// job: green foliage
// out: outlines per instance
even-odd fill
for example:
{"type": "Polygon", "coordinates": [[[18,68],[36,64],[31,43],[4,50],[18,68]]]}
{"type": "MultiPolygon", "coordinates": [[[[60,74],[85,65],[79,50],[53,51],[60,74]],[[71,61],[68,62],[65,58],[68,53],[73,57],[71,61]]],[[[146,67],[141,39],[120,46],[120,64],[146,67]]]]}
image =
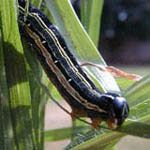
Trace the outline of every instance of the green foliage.
{"type": "MultiPolygon", "coordinates": [[[[18,28],[17,15],[16,11],[18,7],[15,5],[14,0],[8,0],[10,1],[1,0],[0,11],[1,33],[1,43],[0,48],[1,46],[0,59],[0,105],[1,109],[0,110],[1,116],[0,126],[2,131],[0,136],[2,140],[0,140],[1,144],[1,150],[7,149],[16,150],[22,149],[20,150],[35,149],[43,149],[44,141],[43,139],[44,135],[43,129],[44,127],[44,112],[43,101],[41,101],[43,95],[40,88],[35,80],[31,72],[31,68],[28,65],[25,60],[23,49],[18,28]]],[[[40,74],[39,70],[36,74],[40,74]]],[[[38,68],[36,64],[36,68],[38,68]]]]}
{"type": "Polygon", "coordinates": [[[88,34],[96,46],[97,47],[98,47],[99,41],[100,25],[102,23],[100,23],[102,11],[103,5],[103,0],[81,0],[81,20],[82,24],[86,30],[87,30],[88,34]]]}
{"type": "Polygon", "coordinates": [[[11,132],[11,136],[6,137],[4,132],[4,140],[2,144],[5,150],[8,146],[5,144],[9,144],[5,141],[9,140],[13,143],[12,147],[8,148],[14,149],[18,149],[19,148],[24,149],[31,148],[30,145],[33,141],[32,142],[31,117],[32,119],[30,105],[31,105],[29,87],[28,77],[27,75],[25,61],[23,55],[23,50],[20,39],[19,34],[17,22],[17,19],[15,11],[14,3],[12,0],[8,1],[1,0],[1,4],[0,8],[1,28],[2,35],[1,38],[2,42],[1,45],[1,63],[4,66],[0,67],[1,68],[3,68],[3,73],[5,73],[5,78],[2,73],[1,75],[1,79],[3,77],[4,81],[1,80],[2,83],[0,83],[1,87],[1,95],[7,96],[5,97],[1,96],[2,102],[1,100],[1,104],[2,110],[4,110],[2,115],[7,115],[8,113],[8,116],[2,116],[9,119],[6,126],[3,125],[1,131],[9,131],[5,134],[10,136],[10,132],[11,132]],[[4,99],[6,100],[6,104],[5,106],[4,99]],[[26,119],[21,118],[23,115],[26,119]],[[5,109],[9,110],[8,111],[7,114],[5,109]],[[26,129],[26,132],[23,131],[26,129]]]}
{"type": "MultiPolygon", "coordinates": [[[[117,81],[123,91],[123,95],[127,98],[131,107],[130,116],[120,129],[113,131],[106,129],[103,123],[104,130],[103,128],[99,131],[95,131],[85,124],[78,121],[74,124],[74,128],[66,128],[48,131],[46,131],[44,136],[44,124],[45,104],[48,98],[50,98],[57,103],[53,97],[54,97],[58,100],[61,98],[57,91],[49,81],[42,69],[34,54],[23,39],[21,40],[18,28],[17,19],[17,7],[14,2],[16,0],[1,0],[0,11],[0,132],[0,150],[28,150],[33,149],[44,150],[44,141],[55,141],[73,137],[72,143],[67,146],[66,149],[97,149],[110,150],[115,149],[115,145],[124,135],[132,135],[146,138],[150,138],[150,127],[148,123],[150,119],[149,115],[150,99],[149,93],[150,89],[150,76],[145,77],[140,81],[135,83],[124,79],[118,79],[117,81]]],[[[98,15],[99,18],[101,14],[101,10],[96,10],[98,4],[102,10],[102,1],[98,3],[100,1],[94,0],[93,2],[84,0],[82,2],[82,16],[83,24],[88,27],[89,36],[86,32],[76,16],[68,0],[46,0],[47,8],[43,7],[48,16],[53,16],[55,22],[63,36],[64,36],[69,48],[77,57],[80,62],[89,61],[95,63],[103,64],[105,66],[106,64],[96,48],[95,45],[99,36],[99,28],[100,24],[95,23],[95,16],[98,15]],[[87,5],[90,9],[85,9],[87,5]]],[[[86,67],[85,69],[94,79],[97,85],[102,87],[106,91],[112,89],[120,92],[117,84],[111,75],[100,71],[95,68],[86,67]]],[[[42,0],[37,1],[33,1],[37,7],[41,7],[42,0]]]]}

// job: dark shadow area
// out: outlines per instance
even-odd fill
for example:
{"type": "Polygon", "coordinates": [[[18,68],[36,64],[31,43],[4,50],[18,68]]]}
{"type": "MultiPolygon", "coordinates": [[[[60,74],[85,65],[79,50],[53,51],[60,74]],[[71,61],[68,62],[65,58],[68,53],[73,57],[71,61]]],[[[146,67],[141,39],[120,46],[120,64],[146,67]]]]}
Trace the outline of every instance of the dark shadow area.
{"type": "Polygon", "coordinates": [[[6,74],[8,86],[10,88],[18,83],[21,83],[26,81],[27,80],[26,76],[26,72],[24,68],[25,68],[25,63],[23,54],[17,52],[17,51],[14,46],[9,43],[4,43],[3,47],[4,51],[4,61],[6,72],[6,74]]]}
{"type": "MultiPolygon", "coordinates": [[[[149,21],[150,15],[150,1],[148,0],[118,0],[116,1],[104,0],[104,4],[103,9],[101,23],[101,33],[99,41],[99,45],[98,49],[99,49],[106,62],[110,65],[145,65],[150,65],[150,19],[149,21]]],[[[79,18],[80,18],[80,0],[72,0],[72,3],[75,10],[79,18]]]]}

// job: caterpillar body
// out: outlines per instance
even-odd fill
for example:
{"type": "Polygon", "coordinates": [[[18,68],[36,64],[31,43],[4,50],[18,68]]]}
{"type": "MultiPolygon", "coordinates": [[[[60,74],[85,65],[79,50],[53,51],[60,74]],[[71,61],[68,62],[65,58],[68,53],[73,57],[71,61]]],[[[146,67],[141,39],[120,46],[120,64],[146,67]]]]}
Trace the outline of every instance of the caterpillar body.
{"type": "Polygon", "coordinates": [[[63,38],[59,32],[46,16],[39,10],[30,4],[27,15],[25,14],[25,10],[26,4],[25,0],[19,0],[19,15],[18,20],[20,28],[25,39],[31,44],[34,50],[48,77],[51,81],[56,87],[62,96],[68,103],[72,109],[72,118],[81,117],[87,117],[91,118],[93,127],[96,129],[101,121],[106,121],[110,127],[115,126],[120,126],[127,117],[129,112],[129,108],[127,102],[125,98],[117,94],[113,93],[104,93],[99,90],[92,81],[82,69],[76,59],[73,55],[69,50],[63,38]]]}

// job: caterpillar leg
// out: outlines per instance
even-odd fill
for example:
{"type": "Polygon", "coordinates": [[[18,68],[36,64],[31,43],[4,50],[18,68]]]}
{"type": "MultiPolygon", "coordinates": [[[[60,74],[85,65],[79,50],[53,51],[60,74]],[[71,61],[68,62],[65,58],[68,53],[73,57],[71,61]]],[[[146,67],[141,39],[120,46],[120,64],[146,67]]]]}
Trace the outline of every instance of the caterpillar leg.
{"type": "Polygon", "coordinates": [[[115,119],[114,121],[108,120],[107,123],[108,127],[113,130],[115,130],[117,127],[117,121],[115,119]]]}
{"type": "Polygon", "coordinates": [[[90,118],[92,122],[92,127],[95,129],[100,129],[99,124],[101,123],[101,119],[99,118],[90,118]]]}
{"type": "Polygon", "coordinates": [[[71,116],[72,120],[76,120],[74,119],[82,117],[87,117],[87,112],[84,110],[79,109],[77,108],[71,107],[72,109],[71,116]]]}

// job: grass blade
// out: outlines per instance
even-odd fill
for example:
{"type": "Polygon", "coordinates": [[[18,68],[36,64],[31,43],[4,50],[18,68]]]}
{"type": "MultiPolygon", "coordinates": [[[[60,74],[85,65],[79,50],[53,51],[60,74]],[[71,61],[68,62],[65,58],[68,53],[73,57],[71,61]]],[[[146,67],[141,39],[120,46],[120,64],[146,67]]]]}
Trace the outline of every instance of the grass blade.
{"type": "Polygon", "coordinates": [[[45,131],[45,141],[49,142],[51,141],[55,141],[62,140],[70,138],[70,135],[77,134],[83,132],[84,129],[84,132],[89,129],[89,127],[81,126],[80,127],[76,127],[73,131],[72,128],[64,128],[60,129],[50,130],[45,131]]]}
{"type": "Polygon", "coordinates": [[[16,12],[17,8],[14,2],[16,1],[12,0],[7,1],[3,0],[1,2],[1,6],[2,6],[0,10],[1,18],[2,37],[2,41],[4,56],[4,61],[6,73],[6,76],[8,91],[11,116],[11,120],[13,127],[13,132],[14,136],[12,137],[15,143],[15,148],[24,150],[29,149],[33,149],[34,147],[34,143],[32,138],[33,136],[31,118],[32,120],[31,111],[31,103],[30,90],[27,73],[26,66],[23,54],[23,49],[21,44],[19,32],[18,28],[16,12]]]}
{"type": "Polygon", "coordinates": [[[98,47],[100,31],[100,24],[102,23],[100,23],[103,5],[103,0],[92,0],[94,1],[88,0],[82,0],[81,3],[81,20],[84,27],[87,31],[90,37],[96,46],[98,47]]]}
{"type": "Polygon", "coordinates": [[[40,8],[41,6],[41,4],[43,0],[32,0],[32,3],[35,7],[40,8]]]}
{"type": "Polygon", "coordinates": [[[138,103],[142,102],[144,100],[149,98],[150,96],[149,92],[150,90],[150,77],[149,75],[145,77],[143,77],[143,79],[135,83],[128,88],[127,89],[124,94],[124,95],[128,100],[129,105],[132,106],[137,104],[138,103]]]}
{"type": "Polygon", "coordinates": [[[90,21],[91,12],[92,2],[91,0],[81,0],[81,11],[80,9],[81,13],[81,21],[86,31],[88,32],[90,21]]]}
{"type": "MultiPolygon", "coordinates": [[[[0,132],[0,149],[3,150],[15,150],[15,146],[13,136],[13,129],[11,121],[11,116],[9,106],[9,101],[8,90],[6,78],[6,75],[4,61],[3,48],[2,44],[1,29],[0,32],[0,132]]],[[[0,23],[1,23],[1,17],[0,15],[0,23]]],[[[2,7],[1,9],[0,7],[0,13],[1,11],[2,7]]],[[[3,25],[1,24],[0,25],[1,26],[3,25]]]]}

